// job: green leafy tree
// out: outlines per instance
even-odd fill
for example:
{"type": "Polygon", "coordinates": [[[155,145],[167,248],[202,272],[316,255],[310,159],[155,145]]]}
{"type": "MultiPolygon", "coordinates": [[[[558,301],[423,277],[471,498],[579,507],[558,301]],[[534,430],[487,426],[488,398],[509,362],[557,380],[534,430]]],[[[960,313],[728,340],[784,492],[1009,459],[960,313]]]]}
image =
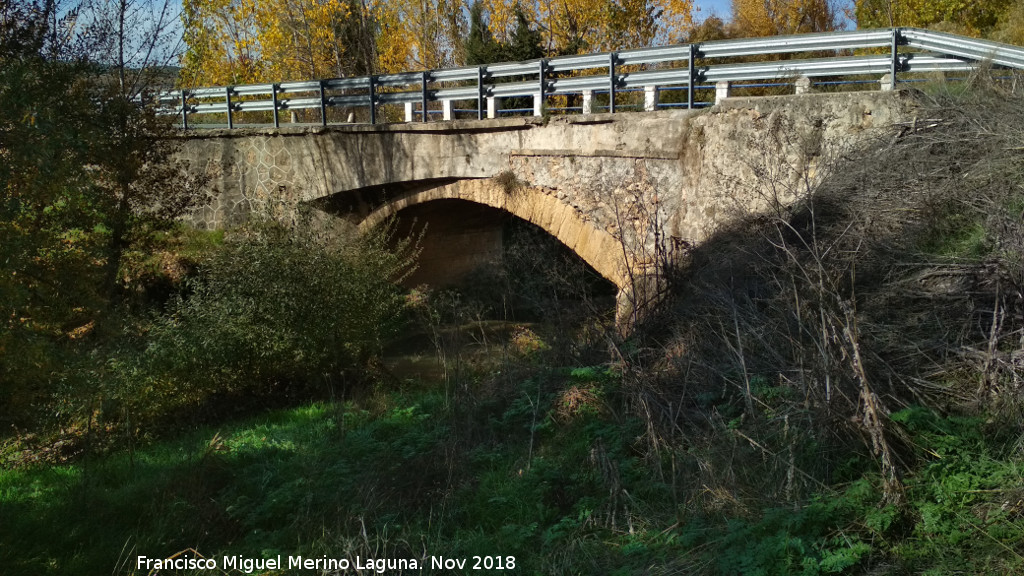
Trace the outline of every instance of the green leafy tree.
{"type": "Polygon", "coordinates": [[[59,345],[75,327],[85,325],[102,303],[99,270],[92,263],[101,256],[102,239],[96,230],[100,223],[92,198],[97,186],[87,169],[94,157],[82,135],[93,133],[91,90],[80,80],[96,72],[79,54],[67,53],[68,40],[55,35],[49,23],[57,17],[54,4],[27,4],[0,0],[0,225],[0,421],[22,423],[51,388],[53,374],[66,363],[59,345]]]}
{"type": "Polygon", "coordinates": [[[501,44],[499,52],[505,60],[514,61],[522,61],[540,58],[544,56],[543,39],[541,32],[534,27],[521,5],[517,4],[514,9],[514,18],[515,22],[513,31],[508,41],[501,44]]]}
{"type": "Polygon", "coordinates": [[[517,3],[513,9],[514,26],[506,41],[497,41],[492,33],[485,12],[485,6],[477,0],[470,8],[468,36],[463,40],[466,64],[476,65],[507,61],[525,61],[544,57],[543,36],[534,26],[525,10],[517,3]]]}
{"type": "MultiPolygon", "coordinates": [[[[170,161],[174,146],[165,136],[169,124],[135,99],[142,86],[118,66],[129,66],[126,58],[113,62],[96,59],[97,45],[121,43],[104,37],[100,28],[75,28],[83,17],[81,11],[62,12],[55,2],[30,3],[0,0],[0,199],[0,422],[26,422],[60,388],[78,388],[88,371],[77,364],[98,357],[93,353],[97,332],[119,333],[118,312],[126,294],[119,273],[125,249],[149,226],[168,223],[197,200],[198,182],[180,177],[180,167],[170,161]]],[[[117,27],[123,33],[142,33],[117,27]]]]}
{"type": "Polygon", "coordinates": [[[907,26],[931,28],[975,36],[989,36],[1002,15],[1020,3],[1013,0],[979,0],[975,1],[957,0],[855,0],[854,7],[857,24],[859,28],[871,28],[897,26],[907,26]]]}
{"type": "Polygon", "coordinates": [[[500,61],[501,55],[501,48],[494,38],[484,14],[484,5],[478,0],[471,5],[469,13],[469,32],[463,43],[465,54],[465,61],[467,65],[480,65],[500,61]]]}

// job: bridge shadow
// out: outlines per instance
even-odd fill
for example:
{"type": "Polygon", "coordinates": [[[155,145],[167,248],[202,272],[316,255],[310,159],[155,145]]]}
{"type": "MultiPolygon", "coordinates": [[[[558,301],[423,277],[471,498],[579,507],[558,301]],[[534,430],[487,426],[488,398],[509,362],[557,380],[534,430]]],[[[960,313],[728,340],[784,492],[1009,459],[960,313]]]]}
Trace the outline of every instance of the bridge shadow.
{"type": "Polygon", "coordinates": [[[541,228],[506,211],[464,200],[443,199],[407,207],[395,215],[395,240],[419,237],[421,250],[417,268],[403,283],[409,287],[427,286],[433,289],[454,289],[494,311],[495,315],[511,320],[547,321],[571,302],[596,298],[613,299],[619,289],[569,248],[541,228]]]}

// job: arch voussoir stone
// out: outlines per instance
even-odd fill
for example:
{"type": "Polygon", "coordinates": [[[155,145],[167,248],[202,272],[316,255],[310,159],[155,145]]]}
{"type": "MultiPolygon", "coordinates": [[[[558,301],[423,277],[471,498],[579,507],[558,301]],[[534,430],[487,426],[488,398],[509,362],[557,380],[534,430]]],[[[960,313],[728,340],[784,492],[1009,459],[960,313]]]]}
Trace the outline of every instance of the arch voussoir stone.
{"type": "Polygon", "coordinates": [[[364,232],[376,227],[405,209],[428,202],[447,199],[463,200],[503,210],[523,220],[533,223],[559,240],[601,275],[621,289],[626,275],[622,249],[617,239],[607,231],[599,229],[580,215],[575,209],[540,189],[528,186],[521,186],[511,192],[493,179],[470,179],[428,190],[412,193],[392,201],[376,209],[360,222],[359,229],[364,232]]]}

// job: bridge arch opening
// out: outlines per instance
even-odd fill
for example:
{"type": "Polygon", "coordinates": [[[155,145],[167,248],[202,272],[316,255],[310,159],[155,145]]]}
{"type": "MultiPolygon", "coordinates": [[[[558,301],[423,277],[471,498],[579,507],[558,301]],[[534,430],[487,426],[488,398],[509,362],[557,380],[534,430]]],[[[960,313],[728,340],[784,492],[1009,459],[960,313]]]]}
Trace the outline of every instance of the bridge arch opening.
{"type": "Polygon", "coordinates": [[[535,225],[555,238],[577,255],[599,274],[621,289],[628,277],[622,246],[611,234],[583,218],[573,207],[565,203],[549,190],[543,190],[524,185],[517,186],[513,191],[498,178],[460,180],[452,184],[412,193],[396,198],[378,207],[363,218],[358,226],[365,231],[415,206],[444,200],[460,200],[497,209],[535,225]]]}
{"type": "Polygon", "coordinates": [[[520,321],[552,321],[551,315],[608,314],[614,312],[618,286],[600,273],[583,258],[550,232],[503,209],[465,199],[441,198],[407,206],[394,213],[396,239],[419,235],[421,250],[417,269],[404,283],[409,287],[425,285],[438,289],[452,288],[476,304],[485,306],[493,316],[520,321]]]}

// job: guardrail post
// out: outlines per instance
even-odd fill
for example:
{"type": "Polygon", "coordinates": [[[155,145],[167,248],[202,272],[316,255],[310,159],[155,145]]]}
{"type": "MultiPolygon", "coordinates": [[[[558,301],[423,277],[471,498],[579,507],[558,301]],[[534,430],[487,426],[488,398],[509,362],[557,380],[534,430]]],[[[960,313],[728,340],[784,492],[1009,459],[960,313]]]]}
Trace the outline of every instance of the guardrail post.
{"type": "Polygon", "coordinates": [[[593,114],[593,90],[582,90],[582,114],[593,114]]]}
{"type": "Polygon", "coordinates": [[[729,81],[720,81],[716,83],[716,99],[715,101],[716,105],[722,100],[730,96],[731,84],[729,81]]]}
{"type": "MultiPolygon", "coordinates": [[[[890,87],[888,89],[893,91],[896,87],[897,81],[897,74],[899,67],[899,61],[898,48],[901,35],[900,28],[893,28],[892,32],[891,43],[890,87]]],[[[883,90],[887,89],[883,85],[883,90]]]]}
{"type": "Polygon", "coordinates": [[[541,59],[538,63],[538,91],[534,98],[534,116],[541,116],[543,113],[544,104],[546,101],[546,73],[547,63],[545,59],[541,59]]]}
{"type": "Polygon", "coordinates": [[[608,66],[609,70],[609,103],[608,107],[609,113],[615,113],[615,96],[617,80],[616,73],[617,58],[616,53],[613,52],[609,54],[609,62],[608,66]]]}
{"type": "Polygon", "coordinates": [[[453,113],[452,100],[448,99],[444,99],[442,102],[442,117],[444,121],[448,121],[452,120],[453,113]]]}
{"type": "Polygon", "coordinates": [[[187,90],[183,89],[181,91],[182,119],[182,129],[187,131],[188,127],[188,119],[187,90]]]}
{"type": "Polygon", "coordinates": [[[644,86],[645,98],[644,111],[654,111],[657,109],[659,101],[659,90],[657,86],[644,86]]]}
{"type": "Polygon", "coordinates": [[[272,84],[272,93],[273,115],[273,123],[275,128],[280,128],[279,115],[279,105],[278,94],[279,84],[272,84]]]}
{"type": "Polygon", "coordinates": [[[231,97],[232,87],[225,87],[226,106],[227,116],[227,121],[228,129],[233,129],[233,105],[231,97]]]}
{"type": "Polygon", "coordinates": [[[430,71],[422,71],[421,88],[422,111],[421,120],[423,122],[428,122],[428,83],[430,79],[430,71]]]}
{"type": "Polygon", "coordinates": [[[694,105],[695,87],[695,59],[697,52],[696,45],[690,43],[689,47],[688,64],[687,106],[688,109],[692,109],[694,105]]]}
{"type": "Polygon", "coordinates": [[[370,122],[372,124],[376,124],[376,99],[375,95],[376,87],[376,79],[374,75],[370,75],[368,79],[369,83],[369,100],[370,122]]]}
{"type": "Polygon", "coordinates": [[[325,126],[327,125],[326,107],[325,84],[324,80],[320,80],[318,90],[319,90],[320,108],[322,125],[325,126]]]}
{"type": "Polygon", "coordinates": [[[477,104],[478,120],[482,120],[485,114],[484,103],[485,96],[484,75],[485,66],[478,66],[477,73],[477,104]]]}
{"type": "Polygon", "coordinates": [[[811,79],[806,76],[799,76],[795,81],[795,94],[805,94],[811,92],[811,79]]]}
{"type": "Polygon", "coordinates": [[[500,109],[501,105],[500,99],[494,96],[487,96],[487,118],[492,119],[497,117],[497,113],[500,109]]]}

